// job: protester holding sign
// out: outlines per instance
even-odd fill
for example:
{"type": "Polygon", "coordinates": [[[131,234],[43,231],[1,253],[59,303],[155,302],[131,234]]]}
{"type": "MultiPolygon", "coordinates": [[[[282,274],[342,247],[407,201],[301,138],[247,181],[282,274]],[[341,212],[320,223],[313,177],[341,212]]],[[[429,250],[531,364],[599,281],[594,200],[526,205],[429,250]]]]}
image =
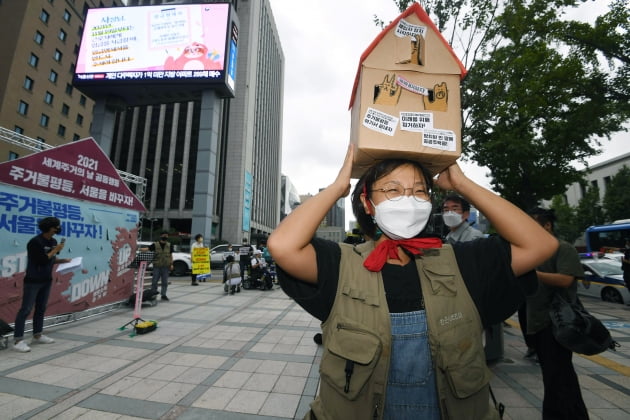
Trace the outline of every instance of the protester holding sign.
{"type": "MultiPolygon", "coordinates": [[[[206,248],[204,244],[203,243],[203,235],[199,234],[198,233],[195,237],[195,242],[192,244],[191,249],[191,255],[195,254],[195,249],[197,249],[206,248]]],[[[193,286],[198,286],[197,278],[197,274],[201,274],[202,273],[197,273],[195,269],[194,265],[193,268],[191,276],[192,283],[190,284],[193,286]]],[[[205,278],[202,280],[200,281],[205,281],[205,278]]],[[[195,262],[196,261],[193,261],[193,266],[195,262]]]]}
{"type": "Polygon", "coordinates": [[[52,237],[56,234],[61,234],[61,221],[55,217],[46,217],[39,222],[38,226],[41,233],[30,240],[27,245],[27,266],[24,280],[22,302],[21,307],[16,316],[14,336],[15,341],[14,350],[20,352],[29,352],[30,348],[23,339],[26,319],[35,305],[33,320],[33,338],[30,344],[46,344],[53,343],[54,339],[42,334],[44,321],[44,316],[52,284],[52,273],[54,264],[71,262],[71,259],[64,259],[55,257],[63,250],[65,243],[64,239],[59,243],[52,237]]]}

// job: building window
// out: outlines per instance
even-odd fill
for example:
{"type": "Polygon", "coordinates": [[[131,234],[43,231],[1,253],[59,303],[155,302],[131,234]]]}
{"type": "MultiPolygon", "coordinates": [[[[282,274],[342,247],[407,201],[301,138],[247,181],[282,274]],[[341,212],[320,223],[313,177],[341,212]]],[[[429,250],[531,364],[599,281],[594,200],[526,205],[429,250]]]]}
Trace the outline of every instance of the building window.
{"type": "Polygon", "coordinates": [[[611,181],[611,177],[609,176],[605,176],[603,180],[604,182],[604,186],[607,187],[610,185],[611,181]]]}
{"type": "Polygon", "coordinates": [[[64,21],[68,22],[69,23],[71,19],[71,13],[67,10],[65,10],[63,16],[64,21]]]}
{"type": "Polygon", "coordinates": [[[49,79],[51,82],[56,83],[58,76],[58,74],[53,70],[50,71],[49,79]]]}
{"type": "Polygon", "coordinates": [[[62,137],[65,136],[66,127],[60,124],[58,127],[57,134],[62,137]]]}
{"type": "Polygon", "coordinates": [[[82,37],[83,31],[83,26],[79,26],[77,33],[78,36],[81,37],[82,37]]]}
{"type": "Polygon", "coordinates": [[[50,105],[53,103],[54,95],[51,93],[47,91],[45,94],[45,98],[44,99],[45,103],[50,105]]]}
{"type": "Polygon", "coordinates": [[[17,153],[10,151],[9,152],[8,157],[8,161],[10,161],[15,160],[19,158],[19,155],[17,153]]]}
{"type": "Polygon", "coordinates": [[[36,68],[38,64],[38,58],[35,54],[31,53],[29,60],[29,64],[33,67],[36,68]]]}
{"type": "Polygon", "coordinates": [[[79,135],[75,133],[73,136],[73,137],[72,141],[75,142],[73,141],[77,141],[81,138],[80,137],[79,135]]]}
{"type": "Polygon", "coordinates": [[[50,16],[48,12],[46,12],[43,8],[40,14],[40,20],[45,23],[48,23],[49,19],[50,16]]]}
{"type": "Polygon", "coordinates": [[[596,180],[592,180],[591,183],[592,188],[598,189],[599,188],[598,183],[598,181],[596,180]]]}
{"type": "Polygon", "coordinates": [[[64,103],[61,110],[62,115],[67,116],[68,116],[69,112],[69,107],[68,105],[64,103]]]}
{"type": "MultiPolygon", "coordinates": [[[[38,136],[37,139],[40,143],[45,144],[46,142],[47,141],[43,138],[38,136]]],[[[44,149],[43,146],[39,146],[40,150],[43,150],[44,149]]]]}
{"type": "Polygon", "coordinates": [[[42,45],[44,41],[44,36],[41,32],[37,31],[34,37],[35,42],[40,45],[42,45]]]}
{"type": "Polygon", "coordinates": [[[61,41],[65,42],[67,36],[66,32],[62,29],[60,29],[58,36],[58,37],[61,41]]]}
{"type": "Polygon", "coordinates": [[[81,94],[79,102],[81,104],[79,105],[85,106],[86,102],[86,98],[83,94],[82,96],[81,94]]]}
{"type": "Polygon", "coordinates": [[[73,75],[75,71],[75,67],[76,67],[74,63],[71,63],[70,68],[70,74],[72,74],[73,75]]]}
{"type": "Polygon", "coordinates": [[[83,125],[83,121],[84,117],[80,114],[77,114],[76,123],[76,124],[81,125],[83,125]]]}
{"type": "Polygon", "coordinates": [[[54,60],[57,62],[61,62],[63,55],[63,54],[60,50],[56,49],[54,55],[54,60]]]}
{"type": "Polygon", "coordinates": [[[19,101],[18,112],[22,115],[27,115],[28,113],[29,104],[23,101],[19,101]]]}
{"type": "Polygon", "coordinates": [[[72,85],[68,83],[66,86],[65,92],[70,96],[71,96],[73,91],[73,87],[72,85]]]}
{"type": "Polygon", "coordinates": [[[27,90],[32,91],[32,90],[34,83],[34,82],[30,77],[26,76],[24,82],[23,87],[27,90]]]}
{"type": "Polygon", "coordinates": [[[14,132],[18,134],[22,134],[24,133],[24,129],[22,127],[16,126],[14,128],[14,132]]]}
{"type": "Polygon", "coordinates": [[[43,127],[47,127],[49,123],[49,116],[45,115],[47,114],[42,114],[40,118],[40,125],[43,127]]]}

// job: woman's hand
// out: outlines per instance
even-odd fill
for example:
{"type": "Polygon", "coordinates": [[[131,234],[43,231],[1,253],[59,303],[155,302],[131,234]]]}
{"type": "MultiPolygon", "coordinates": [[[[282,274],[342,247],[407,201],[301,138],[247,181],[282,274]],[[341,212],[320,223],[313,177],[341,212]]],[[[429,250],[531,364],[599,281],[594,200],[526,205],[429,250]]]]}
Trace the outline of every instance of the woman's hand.
{"type": "Polygon", "coordinates": [[[435,181],[436,185],[442,189],[447,190],[459,191],[459,188],[463,182],[465,182],[469,180],[464,174],[458,164],[454,163],[447,168],[442,171],[438,176],[437,180],[435,181]]]}
{"type": "Polygon", "coordinates": [[[315,235],[317,229],[327,213],[340,198],[348,195],[350,191],[350,183],[354,151],[353,145],[349,145],[343,164],[334,182],[326,188],[294,209],[278,226],[268,238],[267,245],[276,262],[285,272],[298,279],[313,284],[317,282],[317,259],[314,249],[310,242],[315,235]]]}
{"type": "Polygon", "coordinates": [[[352,167],[354,152],[354,145],[350,144],[348,147],[346,155],[342,166],[335,180],[332,185],[334,185],[339,188],[342,192],[339,198],[345,197],[349,194],[351,186],[350,183],[352,167]]]}

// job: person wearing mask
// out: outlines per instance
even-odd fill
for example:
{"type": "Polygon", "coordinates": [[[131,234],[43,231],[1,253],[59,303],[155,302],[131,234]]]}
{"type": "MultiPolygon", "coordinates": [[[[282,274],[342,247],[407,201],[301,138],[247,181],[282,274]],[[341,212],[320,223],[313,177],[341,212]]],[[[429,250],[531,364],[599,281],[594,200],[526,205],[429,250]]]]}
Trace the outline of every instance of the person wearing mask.
{"type": "MultiPolygon", "coordinates": [[[[570,244],[561,240],[558,250],[547,260],[538,266],[536,272],[539,281],[536,293],[527,297],[527,334],[533,338],[533,342],[542,372],[544,389],[543,406],[543,419],[574,420],[581,420],[589,418],[582,396],[578,378],[572,363],[572,352],[557,342],[553,335],[549,312],[554,294],[561,293],[565,298],[568,293],[568,300],[573,301],[577,293],[577,279],[585,277],[577,250],[570,244]]],[[[536,208],[530,212],[531,217],[552,235],[556,218],[553,209],[536,208]]]]}
{"type": "Polygon", "coordinates": [[[225,265],[227,262],[227,258],[230,256],[232,256],[234,261],[235,256],[235,252],[234,252],[232,244],[228,244],[227,249],[224,253],[223,252],[222,258],[225,265]]]}
{"type": "Polygon", "coordinates": [[[161,278],[161,299],[165,301],[170,301],[167,296],[168,278],[170,272],[173,268],[173,264],[172,249],[171,245],[168,241],[168,231],[162,231],[159,241],[152,243],[149,247],[141,248],[142,252],[150,251],[154,252],[152,275],[152,292],[157,293],[158,282],[161,278]]]}
{"type": "Polygon", "coordinates": [[[467,220],[470,215],[470,203],[459,195],[448,195],[444,200],[442,206],[442,216],[445,224],[450,230],[445,239],[448,243],[452,244],[456,242],[465,242],[474,240],[483,237],[483,233],[472,227],[467,220]]]}
{"type": "Polygon", "coordinates": [[[247,238],[243,238],[241,247],[239,249],[239,262],[242,279],[242,281],[245,281],[245,276],[250,266],[250,261],[253,254],[253,247],[248,244],[247,238]]]}
{"type": "MultiPolygon", "coordinates": [[[[199,234],[198,233],[195,237],[195,242],[191,245],[191,249],[202,248],[206,247],[203,243],[203,235],[199,234]]],[[[191,285],[194,286],[198,286],[197,278],[197,274],[191,274],[191,285]]],[[[205,282],[206,281],[205,276],[201,281],[205,282]]],[[[192,250],[191,253],[192,255],[192,250]]]]}
{"type": "Polygon", "coordinates": [[[486,365],[482,339],[483,326],[503,321],[513,313],[524,298],[533,276],[533,269],[551,256],[558,246],[557,240],[514,205],[476,184],[464,175],[456,163],[440,173],[436,183],[441,189],[457,191],[484,213],[500,235],[465,243],[443,244],[440,238],[421,236],[431,215],[431,194],[433,178],[423,165],[407,159],[386,159],[373,164],[358,180],[351,196],[353,211],[367,242],[357,245],[338,243],[315,237],[316,230],[334,204],[349,193],[354,147],[350,144],[343,166],[334,182],[291,212],[272,233],[267,243],[277,265],[282,289],[308,312],[322,321],[323,342],[319,394],[305,418],[384,419],[437,419],[441,418],[498,419],[498,411],[490,403],[489,390],[490,372],[486,365]]]}
{"type": "Polygon", "coordinates": [[[14,331],[14,350],[20,352],[30,352],[30,348],[23,338],[26,319],[35,305],[33,320],[33,337],[31,344],[52,344],[55,340],[43,334],[44,316],[52,284],[53,267],[57,264],[70,262],[71,259],[56,258],[63,249],[66,241],[57,242],[53,235],[62,234],[61,221],[55,217],[46,217],[39,221],[38,226],[41,233],[30,240],[27,245],[27,266],[23,286],[22,303],[15,320],[14,331]]]}

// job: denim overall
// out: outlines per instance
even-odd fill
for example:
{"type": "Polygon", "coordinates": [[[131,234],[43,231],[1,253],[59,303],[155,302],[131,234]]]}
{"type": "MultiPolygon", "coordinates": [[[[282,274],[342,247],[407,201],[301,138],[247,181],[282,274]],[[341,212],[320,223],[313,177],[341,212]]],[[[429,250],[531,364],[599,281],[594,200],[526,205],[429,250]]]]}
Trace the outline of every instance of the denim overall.
{"type": "Polygon", "coordinates": [[[390,314],[392,339],[390,366],[384,413],[384,420],[422,420],[440,419],[435,375],[431,357],[425,310],[390,314]]]}

